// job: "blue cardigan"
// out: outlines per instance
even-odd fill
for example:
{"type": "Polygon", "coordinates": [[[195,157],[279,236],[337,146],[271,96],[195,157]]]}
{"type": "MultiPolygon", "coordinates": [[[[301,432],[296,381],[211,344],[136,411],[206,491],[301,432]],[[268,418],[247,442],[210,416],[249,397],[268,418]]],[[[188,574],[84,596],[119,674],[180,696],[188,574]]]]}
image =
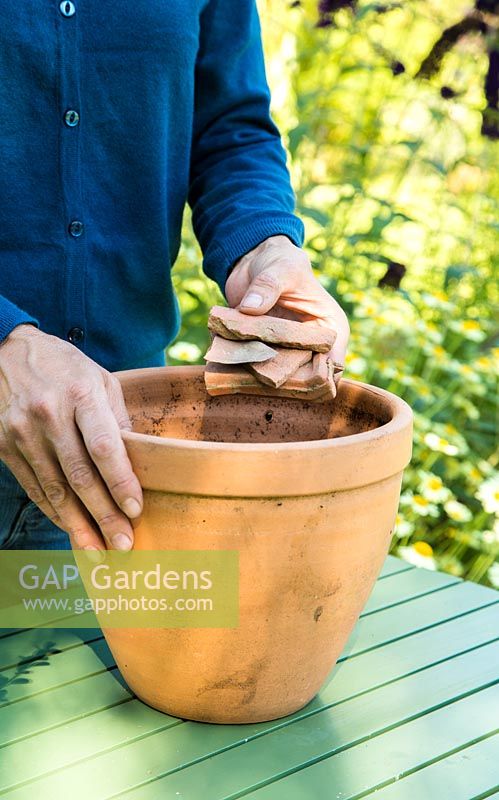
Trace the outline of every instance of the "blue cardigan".
{"type": "Polygon", "coordinates": [[[50,0],[2,0],[0,7],[0,342],[19,323],[32,322],[46,332],[68,340],[108,370],[164,364],[164,349],[176,336],[180,326],[179,307],[169,273],[179,251],[182,215],[186,200],[192,209],[194,230],[203,251],[203,271],[223,289],[232,263],[270,235],[285,234],[298,246],[303,242],[303,223],[294,215],[294,197],[278,130],[271,118],[258,15],[254,0],[50,0]]]}

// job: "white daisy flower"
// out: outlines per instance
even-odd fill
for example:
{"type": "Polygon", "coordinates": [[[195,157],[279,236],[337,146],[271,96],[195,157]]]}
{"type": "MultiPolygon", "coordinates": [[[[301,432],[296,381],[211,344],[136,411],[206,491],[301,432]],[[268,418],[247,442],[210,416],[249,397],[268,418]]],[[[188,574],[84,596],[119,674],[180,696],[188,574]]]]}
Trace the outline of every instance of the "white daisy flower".
{"type": "Polygon", "coordinates": [[[399,514],[397,514],[396,520],[394,528],[394,535],[398,538],[403,538],[411,535],[414,531],[414,524],[406,520],[399,514]]]}
{"type": "Polygon", "coordinates": [[[367,363],[365,359],[361,357],[354,357],[349,359],[347,355],[346,362],[346,371],[354,375],[360,375],[364,374],[367,368],[367,363]]]}
{"type": "Polygon", "coordinates": [[[189,342],[180,341],[177,342],[169,348],[168,353],[173,359],[181,361],[193,362],[199,359],[201,355],[201,350],[197,345],[189,342]]]}
{"type": "Polygon", "coordinates": [[[431,501],[438,503],[443,502],[450,499],[451,492],[443,483],[442,479],[437,475],[420,470],[418,474],[420,479],[419,488],[422,496],[431,501]]]}
{"type": "Polygon", "coordinates": [[[420,516],[438,516],[439,512],[437,506],[429,501],[427,498],[420,494],[412,494],[410,491],[401,496],[401,504],[410,505],[411,509],[420,516]]]}
{"type": "Polygon", "coordinates": [[[469,382],[477,384],[481,382],[482,378],[473,368],[466,364],[459,363],[457,366],[457,372],[469,382]]]}
{"type": "Polygon", "coordinates": [[[451,443],[446,439],[430,432],[425,435],[424,439],[424,443],[432,450],[444,453],[452,456],[458,454],[459,450],[457,446],[451,443]]]}
{"type": "Polygon", "coordinates": [[[497,517],[491,530],[486,530],[482,532],[482,538],[486,543],[491,545],[495,544],[499,544],[499,517],[497,517]]]}
{"type": "Polygon", "coordinates": [[[488,578],[491,583],[495,588],[499,589],[499,563],[494,563],[489,569],[487,573],[488,578]]]}
{"type": "Polygon", "coordinates": [[[403,546],[399,546],[397,552],[403,559],[417,567],[421,567],[432,570],[436,570],[437,568],[435,560],[433,557],[433,551],[430,545],[425,542],[416,542],[414,545],[405,547],[403,546]]]}
{"type": "Polygon", "coordinates": [[[468,522],[472,517],[472,513],[469,508],[456,500],[450,498],[444,505],[444,509],[449,518],[458,522],[468,522]]]}
{"type": "Polygon", "coordinates": [[[486,334],[477,320],[469,319],[452,322],[448,325],[452,330],[473,341],[479,342],[486,338],[486,334]]]}
{"type": "Polygon", "coordinates": [[[480,487],[475,496],[481,502],[484,509],[487,513],[499,513],[499,474],[483,482],[480,487]]]}

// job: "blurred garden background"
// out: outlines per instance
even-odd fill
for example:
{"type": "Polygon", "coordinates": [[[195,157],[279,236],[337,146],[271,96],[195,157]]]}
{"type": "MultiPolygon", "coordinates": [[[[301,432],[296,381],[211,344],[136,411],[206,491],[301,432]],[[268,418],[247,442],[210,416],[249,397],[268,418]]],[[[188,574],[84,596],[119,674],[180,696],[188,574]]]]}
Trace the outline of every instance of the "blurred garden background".
{"type": "MultiPolygon", "coordinates": [[[[300,215],[306,226],[306,247],[318,278],[348,312],[352,331],[345,375],[383,387],[403,397],[415,411],[414,456],[406,474],[391,552],[411,562],[499,588],[499,476],[498,472],[499,276],[499,113],[497,109],[499,46],[499,9],[491,0],[409,0],[374,2],[363,0],[259,0],[274,118],[282,131],[300,215]]],[[[168,349],[168,363],[202,363],[208,345],[207,316],[211,305],[225,302],[216,285],[201,273],[201,257],[186,214],[182,251],[173,272],[184,321],[176,342],[168,349]]]]}

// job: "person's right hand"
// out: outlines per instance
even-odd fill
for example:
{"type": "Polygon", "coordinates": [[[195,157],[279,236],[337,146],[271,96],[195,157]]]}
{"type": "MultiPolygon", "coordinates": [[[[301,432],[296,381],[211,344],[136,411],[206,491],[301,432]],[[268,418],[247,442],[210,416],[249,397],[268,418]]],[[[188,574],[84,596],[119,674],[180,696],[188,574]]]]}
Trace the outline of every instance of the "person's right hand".
{"type": "Polygon", "coordinates": [[[73,546],[78,549],[131,549],[133,542],[133,528],[130,520],[140,516],[143,501],[141,487],[133,471],[119,429],[131,430],[131,425],[118,379],[93,361],[72,345],[29,324],[22,324],[13,329],[0,346],[0,456],[34,503],[58,526],[69,533],[73,546]]]}

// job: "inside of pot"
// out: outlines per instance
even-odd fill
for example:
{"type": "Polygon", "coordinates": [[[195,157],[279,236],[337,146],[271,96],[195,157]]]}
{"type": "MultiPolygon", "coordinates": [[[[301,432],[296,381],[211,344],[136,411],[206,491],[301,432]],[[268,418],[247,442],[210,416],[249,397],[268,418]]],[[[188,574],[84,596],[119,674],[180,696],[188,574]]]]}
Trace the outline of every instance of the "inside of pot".
{"type": "Polygon", "coordinates": [[[236,394],[211,397],[206,392],[203,375],[203,366],[158,368],[129,374],[122,381],[125,399],[134,431],[151,435],[180,439],[217,442],[258,443],[297,442],[342,437],[374,429],[389,422],[393,414],[390,402],[381,394],[345,380],[341,382],[337,397],[331,402],[307,402],[300,399],[294,399],[236,394]]]}

